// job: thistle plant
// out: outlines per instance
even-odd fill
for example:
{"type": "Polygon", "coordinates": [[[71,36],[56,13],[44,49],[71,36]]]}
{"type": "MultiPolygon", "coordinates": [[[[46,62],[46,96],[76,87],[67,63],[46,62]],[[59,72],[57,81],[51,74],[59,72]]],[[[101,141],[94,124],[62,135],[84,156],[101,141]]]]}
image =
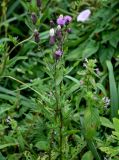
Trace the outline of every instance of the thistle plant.
{"type": "MultiPolygon", "coordinates": [[[[56,23],[56,30],[55,28],[51,28],[49,32],[49,42],[52,47],[52,58],[54,58],[53,76],[54,82],[54,91],[55,103],[55,109],[54,118],[56,121],[56,126],[59,126],[57,131],[54,129],[51,131],[51,138],[53,134],[54,134],[54,140],[55,138],[55,132],[59,132],[58,134],[59,136],[58,140],[59,156],[58,156],[60,160],[64,159],[63,158],[63,139],[63,132],[64,128],[65,128],[63,123],[64,119],[63,115],[62,111],[63,113],[64,104],[62,103],[63,93],[62,95],[63,81],[64,73],[63,72],[65,64],[65,62],[63,58],[64,52],[64,45],[63,45],[65,40],[66,40],[69,33],[68,28],[69,30],[69,24],[71,23],[72,19],[70,16],[66,16],[60,15],[57,20],[56,23]],[[57,75],[59,71],[62,71],[62,75],[59,75],[63,77],[61,79],[58,83],[57,76],[57,75]]],[[[52,145],[50,145],[50,147],[49,160],[51,160],[52,154],[52,145]]],[[[55,27],[53,21],[51,21],[51,27],[55,27]]],[[[54,143],[52,137],[51,140],[50,144],[54,143]]]]}
{"type": "Polygon", "coordinates": [[[83,1],[79,2],[75,1],[70,4],[67,0],[60,4],[61,8],[57,5],[59,1],[24,0],[18,1],[9,1],[3,0],[1,4],[1,18],[0,30],[2,36],[0,40],[0,55],[1,59],[0,70],[0,133],[0,147],[1,151],[0,155],[0,159],[17,160],[25,159],[30,160],[77,160],[79,159],[100,160],[109,158],[114,159],[118,159],[119,127],[118,111],[118,98],[119,92],[118,77],[118,52],[113,53],[119,45],[118,44],[118,13],[118,6],[119,2],[111,3],[112,0],[102,7],[100,5],[98,14],[94,14],[98,8],[95,8],[94,3],[88,0],[87,2],[83,1]],[[16,8],[22,8],[20,15],[16,8]],[[115,9],[107,11],[109,7],[115,9]],[[112,36],[107,35],[108,31],[112,36]],[[116,62],[113,70],[113,63],[116,62]],[[15,13],[11,13],[13,8],[15,13]],[[109,82],[108,77],[107,70],[109,73],[109,82]],[[56,9],[52,9],[55,5],[56,9]],[[108,18],[108,26],[106,21],[108,18]],[[110,61],[113,56],[112,62],[110,61]],[[66,6],[62,6],[66,3],[66,6]],[[114,15],[111,14],[114,11],[114,15]],[[107,47],[109,45],[109,51],[107,47]],[[25,24],[23,28],[23,23],[25,24]]]}

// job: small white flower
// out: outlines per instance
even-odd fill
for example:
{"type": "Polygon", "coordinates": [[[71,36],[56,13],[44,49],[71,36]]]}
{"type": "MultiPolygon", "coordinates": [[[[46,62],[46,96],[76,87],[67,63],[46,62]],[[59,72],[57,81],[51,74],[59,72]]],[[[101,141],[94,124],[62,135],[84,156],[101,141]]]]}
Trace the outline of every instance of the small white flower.
{"type": "Polygon", "coordinates": [[[55,34],[55,31],[52,27],[52,29],[50,29],[49,33],[52,38],[55,34]]]}
{"type": "Polygon", "coordinates": [[[103,97],[102,99],[105,105],[104,106],[106,109],[110,104],[110,99],[107,97],[103,97]]]}
{"type": "Polygon", "coordinates": [[[79,13],[79,15],[77,17],[77,22],[84,22],[88,20],[91,14],[91,11],[88,9],[85,10],[79,13]]]}

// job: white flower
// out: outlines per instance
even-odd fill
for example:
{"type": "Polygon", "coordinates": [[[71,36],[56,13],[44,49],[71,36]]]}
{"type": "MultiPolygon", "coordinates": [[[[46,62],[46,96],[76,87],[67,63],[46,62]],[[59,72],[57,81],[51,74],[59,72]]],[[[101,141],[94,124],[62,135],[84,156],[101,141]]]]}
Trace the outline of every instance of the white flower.
{"type": "Polygon", "coordinates": [[[88,9],[85,10],[79,13],[79,15],[77,17],[77,22],[84,22],[88,20],[91,14],[91,11],[88,9]]]}
{"type": "Polygon", "coordinates": [[[55,34],[55,31],[52,27],[52,29],[50,29],[49,33],[52,38],[55,34]]]}

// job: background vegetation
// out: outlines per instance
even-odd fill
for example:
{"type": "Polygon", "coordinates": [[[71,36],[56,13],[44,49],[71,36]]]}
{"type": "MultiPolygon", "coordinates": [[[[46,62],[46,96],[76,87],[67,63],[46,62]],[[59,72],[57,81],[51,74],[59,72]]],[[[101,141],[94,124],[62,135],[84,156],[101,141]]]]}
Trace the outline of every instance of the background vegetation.
{"type": "Polygon", "coordinates": [[[29,1],[21,0],[1,0],[0,7],[0,160],[79,160],[77,159],[86,160],[119,160],[119,118],[118,114],[119,102],[119,37],[119,0],[43,0],[39,7],[36,0],[29,1]],[[66,15],[70,15],[73,19],[70,25],[72,31],[65,40],[63,44],[63,57],[57,61],[53,57],[57,46],[52,47],[49,43],[49,31],[51,28],[50,21],[53,20],[56,28],[56,20],[60,14],[66,15]],[[88,21],[82,23],[77,21],[77,17],[79,13],[87,8],[91,10],[91,15],[88,21]],[[34,25],[31,17],[31,13],[35,13],[37,17],[37,21],[34,25]],[[34,40],[35,36],[34,30],[37,28],[39,40],[37,44],[34,40]]]}

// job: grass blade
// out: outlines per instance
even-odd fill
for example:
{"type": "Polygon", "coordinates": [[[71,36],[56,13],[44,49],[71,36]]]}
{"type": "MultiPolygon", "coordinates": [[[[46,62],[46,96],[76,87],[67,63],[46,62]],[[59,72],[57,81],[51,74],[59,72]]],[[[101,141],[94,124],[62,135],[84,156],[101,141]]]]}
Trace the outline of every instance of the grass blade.
{"type": "Polygon", "coordinates": [[[112,117],[117,117],[118,113],[118,106],[119,108],[118,103],[118,94],[115,80],[114,76],[113,67],[111,61],[106,61],[107,67],[108,67],[109,75],[109,81],[110,91],[111,105],[111,117],[114,118],[112,117]]]}

